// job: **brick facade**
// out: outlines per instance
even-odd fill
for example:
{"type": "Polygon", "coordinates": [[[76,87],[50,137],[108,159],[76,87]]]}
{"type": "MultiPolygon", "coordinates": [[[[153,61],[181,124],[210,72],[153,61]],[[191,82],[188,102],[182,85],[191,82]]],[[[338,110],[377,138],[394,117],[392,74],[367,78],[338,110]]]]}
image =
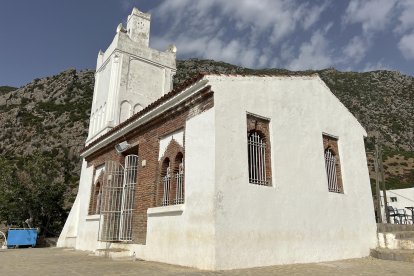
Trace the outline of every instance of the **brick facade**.
{"type": "Polygon", "coordinates": [[[267,182],[266,186],[272,186],[272,178],[271,155],[271,146],[270,139],[269,124],[269,120],[249,114],[247,116],[247,138],[253,132],[257,132],[264,141],[266,143],[265,154],[266,181],[267,182]]]}
{"type": "Polygon", "coordinates": [[[336,161],[336,167],[335,165],[336,171],[337,185],[340,191],[340,193],[343,193],[343,183],[341,173],[341,168],[339,152],[338,145],[338,139],[334,137],[327,135],[323,135],[323,140],[324,152],[329,149],[335,155],[336,161]]]}
{"type": "MultiPolygon", "coordinates": [[[[89,166],[97,166],[104,163],[108,160],[118,161],[123,165],[124,157],[116,152],[114,148],[116,144],[126,140],[130,144],[138,144],[137,153],[139,159],[135,197],[135,205],[133,219],[133,231],[132,233],[133,243],[145,244],[146,240],[147,222],[147,209],[153,207],[158,206],[157,191],[157,187],[160,181],[161,171],[160,163],[158,159],[159,155],[159,142],[160,138],[178,130],[185,130],[185,124],[187,120],[213,107],[214,103],[213,93],[209,86],[198,92],[189,99],[159,115],[150,121],[132,130],[121,138],[112,142],[105,147],[98,150],[85,158],[89,166]],[[141,165],[145,159],[146,165],[141,165]]],[[[184,148],[179,149],[173,145],[170,153],[168,147],[165,154],[170,154],[175,157],[173,152],[181,151],[184,157],[185,152],[184,148]]]]}

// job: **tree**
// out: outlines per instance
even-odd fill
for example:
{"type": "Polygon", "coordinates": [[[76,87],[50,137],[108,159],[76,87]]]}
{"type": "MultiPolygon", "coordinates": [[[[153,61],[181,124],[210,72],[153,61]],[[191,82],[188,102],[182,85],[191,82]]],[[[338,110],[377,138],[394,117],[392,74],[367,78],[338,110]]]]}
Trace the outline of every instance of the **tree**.
{"type": "Polygon", "coordinates": [[[0,157],[0,221],[4,222],[8,225],[18,226],[22,227],[26,219],[32,219],[32,226],[40,228],[42,234],[46,236],[56,236],[61,229],[67,216],[67,212],[63,207],[65,188],[64,178],[60,174],[59,170],[54,159],[49,156],[37,153],[30,156],[11,159],[0,157]]]}

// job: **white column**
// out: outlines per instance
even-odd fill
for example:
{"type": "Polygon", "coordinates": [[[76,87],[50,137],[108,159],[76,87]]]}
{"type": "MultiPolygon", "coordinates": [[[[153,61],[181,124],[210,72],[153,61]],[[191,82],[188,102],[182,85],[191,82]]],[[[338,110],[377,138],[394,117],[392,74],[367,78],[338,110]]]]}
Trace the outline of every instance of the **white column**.
{"type": "Polygon", "coordinates": [[[106,119],[105,121],[110,123],[114,126],[119,123],[119,94],[119,84],[120,74],[121,58],[120,54],[116,53],[112,56],[111,76],[110,77],[109,88],[107,101],[107,106],[106,119]]]}

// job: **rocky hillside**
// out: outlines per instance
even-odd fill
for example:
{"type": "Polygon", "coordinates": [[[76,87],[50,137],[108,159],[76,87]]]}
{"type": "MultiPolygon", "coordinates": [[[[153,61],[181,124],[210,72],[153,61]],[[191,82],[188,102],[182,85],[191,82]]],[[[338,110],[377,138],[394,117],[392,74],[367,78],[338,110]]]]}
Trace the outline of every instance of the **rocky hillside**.
{"type": "MultiPolygon", "coordinates": [[[[59,170],[58,181],[64,182],[67,188],[66,206],[69,207],[75,196],[80,172],[79,152],[82,147],[87,135],[89,115],[93,93],[94,71],[78,71],[71,69],[54,76],[35,80],[20,88],[0,87],[0,123],[2,127],[0,134],[0,156],[17,163],[22,157],[37,154],[53,158],[54,164],[59,170]]],[[[414,77],[404,75],[397,72],[379,71],[365,73],[341,72],[332,69],[316,71],[330,88],[360,121],[370,134],[366,144],[369,152],[373,150],[373,137],[377,132],[382,135],[384,142],[384,157],[388,187],[414,187],[414,77]]],[[[178,62],[175,84],[179,84],[185,79],[198,72],[253,74],[275,73],[284,74],[296,74],[301,73],[278,69],[254,70],[208,60],[187,60],[178,62]]],[[[369,156],[370,163],[372,163],[371,153],[369,156]]]]}
{"type": "Polygon", "coordinates": [[[30,83],[18,89],[13,90],[9,89],[0,90],[0,97],[0,123],[2,127],[0,134],[0,157],[7,158],[18,165],[24,162],[24,157],[29,157],[33,155],[40,155],[45,158],[50,158],[55,161],[51,164],[61,172],[56,174],[54,181],[65,184],[68,188],[66,205],[70,206],[76,193],[80,170],[79,152],[83,145],[87,135],[89,112],[93,95],[94,71],[78,71],[71,69],[54,76],[41,79],[36,79],[30,83]]]}

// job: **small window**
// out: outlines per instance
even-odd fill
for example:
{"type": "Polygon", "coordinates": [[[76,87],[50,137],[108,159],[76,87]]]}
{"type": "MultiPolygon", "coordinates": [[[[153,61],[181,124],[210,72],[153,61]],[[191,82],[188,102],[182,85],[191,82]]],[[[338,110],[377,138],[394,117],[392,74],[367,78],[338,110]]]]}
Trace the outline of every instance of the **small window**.
{"type": "Polygon", "coordinates": [[[184,204],[184,196],[185,192],[184,181],[184,157],[182,153],[178,152],[174,159],[165,158],[161,165],[161,182],[159,195],[160,201],[161,206],[165,206],[179,204],[184,204]]]}
{"type": "Polygon", "coordinates": [[[269,131],[269,121],[265,119],[248,114],[247,117],[247,135],[248,167],[249,183],[259,185],[267,186],[271,186],[271,167],[269,131]]]}
{"type": "Polygon", "coordinates": [[[178,153],[175,159],[175,172],[174,170],[175,178],[175,197],[174,204],[183,204],[184,202],[184,160],[182,152],[178,153]]]}
{"type": "Polygon", "coordinates": [[[163,162],[162,167],[162,174],[161,176],[163,193],[162,194],[162,206],[165,206],[170,205],[170,201],[171,181],[171,176],[170,161],[167,157],[163,162]]]}
{"type": "Polygon", "coordinates": [[[323,136],[325,167],[327,178],[328,184],[328,188],[329,192],[343,193],[343,189],[341,171],[340,160],[338,152],[338,139],[327,135],[323,135],[323,136]]]}
{"type": "Polygon", "coordinates": [[[95,186],[94,204],[95,206],[94,205],[95,214],[100,214],[101,202],[102,193],[101,186],[100,182],[97,182],[97,184],[95,186]]]}
{"type": "MultiPolygon", "coordinates": [[[[100,173],[97,177],[92,177],[96,180],[91,184],[91,191],[88,211],[88,215],[100,214],[101,201],[102,197],[102,186],[104,173],[101,169],[100,171],[99,169],[100,173]]],[[[96,175],[96,169],[93,174],[96,175]]]]}
{"type": "Polygon", "coordinates": [[[392,203],[393,202],[397,202],[397,197],[390,197],[392,203]]]}

